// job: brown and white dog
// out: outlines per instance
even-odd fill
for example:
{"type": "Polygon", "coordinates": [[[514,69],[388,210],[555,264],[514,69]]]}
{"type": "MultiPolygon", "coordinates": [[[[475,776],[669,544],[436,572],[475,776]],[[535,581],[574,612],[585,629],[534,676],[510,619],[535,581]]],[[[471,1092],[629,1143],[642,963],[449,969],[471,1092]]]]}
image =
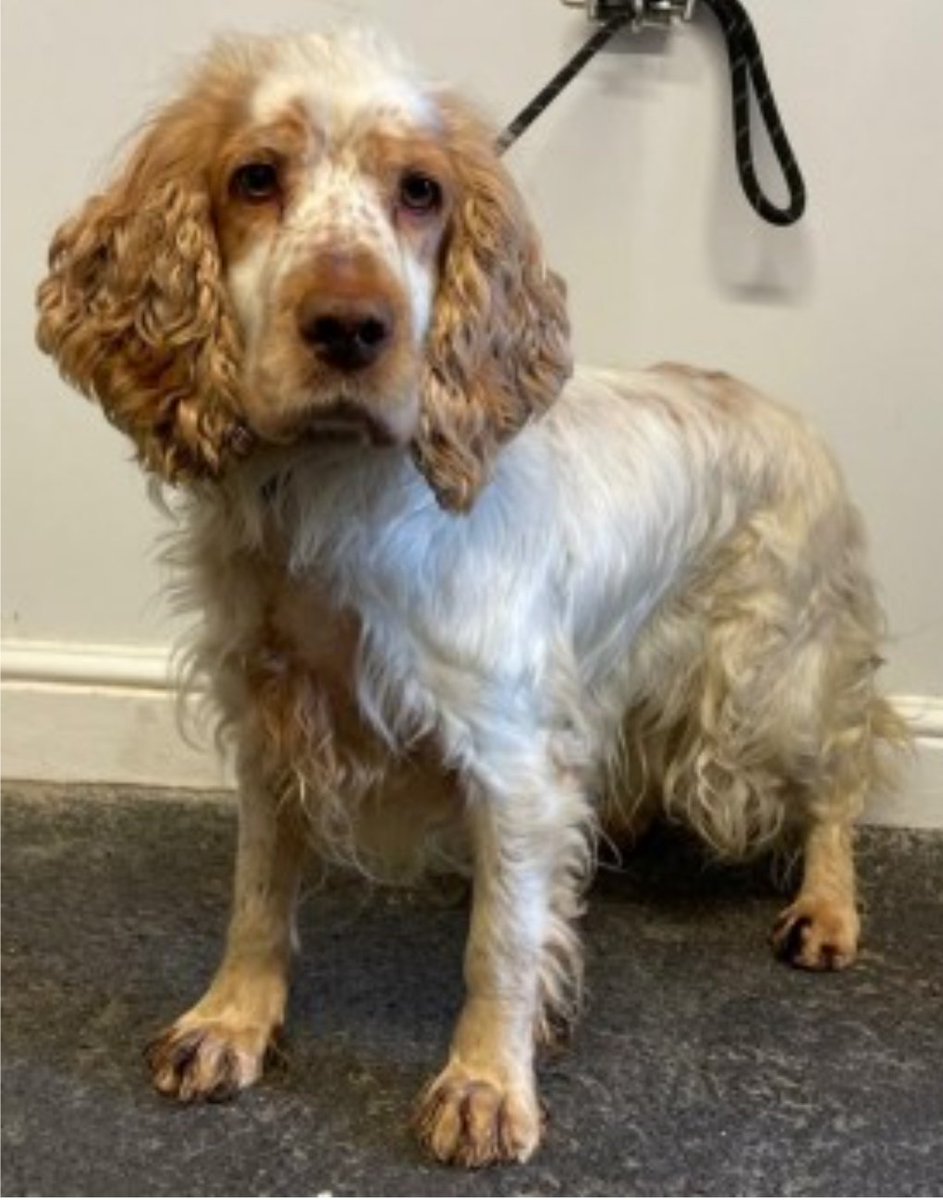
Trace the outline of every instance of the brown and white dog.
{"type": "Polygon", "coordinates": [[[571,369],[563,284],[545,265],[536,233],[485,127],[447,90],[425,84],[369,35],[225,41],[213,49],[179,97],[154,119],[120,176],[57,233],[39,296],[39,343],[134,441],[144,467],[183,492],[177,552],[188,600],[202,616],[190,659],[192,679],[207,684],[240,773],[240,832],[232,919],[223,961],[205,996],[155,1041],[148,1056],[158,1090],[188,1101],[251,1085],[284,1016],[299,876],[306,848],[384,879],[455,867],[473,876],[473,903],[465,963],[467,994],[446,1065],[421,1098],[417,1130],[436,1157],[470,1166],[531,1156],[542,1134],[533,1052],[549,1021],[572,1016],[581,991],[577,918],[598,834],[625,839],[659,809],[732,858],[784,843],[804,852],[802,887],[773,932],[780,955],[811,970],[851,963],[859,940],[850,827],[881,771],[882,743],[900,740],[900,722],[872,686],[881,622],[864,561],[861,529],[831,457],[798,418],[726,376],[673,365],[629,373],[571,369]]]}

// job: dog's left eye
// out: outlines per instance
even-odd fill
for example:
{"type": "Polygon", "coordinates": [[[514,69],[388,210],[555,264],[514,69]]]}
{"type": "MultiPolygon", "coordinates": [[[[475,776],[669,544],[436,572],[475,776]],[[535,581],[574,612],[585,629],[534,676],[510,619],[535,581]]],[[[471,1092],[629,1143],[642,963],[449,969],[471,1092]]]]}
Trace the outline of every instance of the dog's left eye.
{"type": "Polygon", "coordinates": [[[441,206],[442,194],[440,185],[432,178],[420,172],[408,172],[400,179],[399,198],[403,207],[414,213],[424,214],[435,211],[441,206]]]}
{"type": "Polygon", "coordinates": [[[261,203],[273,198],[279,193],[279,177],[277,168],[274,164],[266,162],[256,162],[243,165],[234,172],[230,185],[233,195],[251,203],[261,203]]]}

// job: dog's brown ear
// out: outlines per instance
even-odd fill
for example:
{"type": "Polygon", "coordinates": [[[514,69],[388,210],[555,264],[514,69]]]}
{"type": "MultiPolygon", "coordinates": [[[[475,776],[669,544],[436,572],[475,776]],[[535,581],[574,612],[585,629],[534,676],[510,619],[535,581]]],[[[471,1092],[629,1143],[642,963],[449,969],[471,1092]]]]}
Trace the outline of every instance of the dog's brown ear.
{"type": "Polygon", "coordinates": [[[490,475],[497,450],[533,416],[545,410],[557,396],[572,369],[564,284],[543,262],[539,241],[516,187],[495,153],[491,136],[481,123],[457,103],[447,98],[440,101],[456,190],[453,218],[447,234],[431,326],[427,342],[420,431],[414,445],[415,460],[444,508],[467,512],[490,475]]]}
{"type": "Polygon", "coordinates": [[[238,386],[239,336],[222,283],[220,258],[212,223],[205,161],[183,103],[167,110],[148,131],[127,166],[105,194],[95,196],[54,235],[49,258],[49,274],[38,288],[38,345],[55,358],[65,379],[99,401],[110,420],[133,438],[142,463],[170,482],[215,474],[246,436],[239,420],[238,386]]]}

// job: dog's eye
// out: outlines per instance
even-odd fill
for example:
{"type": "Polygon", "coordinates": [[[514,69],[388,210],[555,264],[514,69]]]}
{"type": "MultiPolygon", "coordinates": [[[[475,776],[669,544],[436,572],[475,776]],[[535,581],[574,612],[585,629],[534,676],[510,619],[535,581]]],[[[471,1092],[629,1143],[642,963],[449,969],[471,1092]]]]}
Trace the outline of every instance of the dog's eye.
{"type": "Polygon", "coordinates": [[[400,179],[399,198],[403,207],[414,213],[423,214],[438,210],[441,205],[442,197],[441,187],[435,180],[420,172],[408,172],[400,179]]]}
{"type": "Polygon", "coordinates": [[[238,198],[250,203],[263,203],[277,196],[279,189],[279,177],[277,168],[274,164],[266,162],[255,162],[243,165],[234,172],[230,186],[232,194],[238,198]]]}

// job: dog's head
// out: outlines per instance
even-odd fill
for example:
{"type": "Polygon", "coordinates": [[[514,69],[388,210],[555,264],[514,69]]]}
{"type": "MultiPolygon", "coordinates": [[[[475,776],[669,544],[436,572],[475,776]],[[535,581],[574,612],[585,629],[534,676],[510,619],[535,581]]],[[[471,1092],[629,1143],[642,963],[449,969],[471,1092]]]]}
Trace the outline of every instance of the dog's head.
{"type": "Polygon", "coordinates": [[[157,115],[114,184],[60,229],[52,243],[49,274],[39,288],[39,341],[72,383],[99,400],[111,420],[133,437],[144,465],[171,481],[216,476],[254,445],[342,435],[409,446],[442,505],[468,509],[486,479],[496,449],[556,397],[571,368],[563,285],[544,265],[535,231],[484,126],[451,94],[417,83],[388,52],[364,34],[338,38],[248,39],[218,45],[202,63],[182,96],[157,115]]]}

